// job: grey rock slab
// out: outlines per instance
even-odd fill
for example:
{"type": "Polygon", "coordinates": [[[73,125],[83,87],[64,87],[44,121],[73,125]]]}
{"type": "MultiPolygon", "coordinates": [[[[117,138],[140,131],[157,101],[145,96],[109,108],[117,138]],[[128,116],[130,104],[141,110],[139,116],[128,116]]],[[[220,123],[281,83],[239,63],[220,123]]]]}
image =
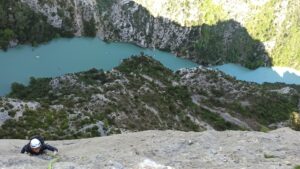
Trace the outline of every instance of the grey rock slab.
{"type": "MultiPolygon", "coordinates": [[[[294,131],[288,128],[282,128],[268,133],[248,131],[227,131],[221,132],[213,131],[197,132],[165,131],[148,131],[115,135],[104,137],[85,139],[58,141],[45,141],[49,144],[55,146],[59,149],[58,160],[53,166],[55,168],[75,169],[80,168],[95,169],[99,168],[132,169],[152,168],[157,169],[182,169],[197,168],[254,169],[262,168],[267,169],[289,169],[300,164],[300,160],[299,156],[300,152],[300,132],[294,131]]],[[[50,158],[40,158],[19,153],[22,146],[27,143],[27,140],[0,140],[0,168],[46,168],[52,158],[50,152],[48,152],[50,158]]]]}

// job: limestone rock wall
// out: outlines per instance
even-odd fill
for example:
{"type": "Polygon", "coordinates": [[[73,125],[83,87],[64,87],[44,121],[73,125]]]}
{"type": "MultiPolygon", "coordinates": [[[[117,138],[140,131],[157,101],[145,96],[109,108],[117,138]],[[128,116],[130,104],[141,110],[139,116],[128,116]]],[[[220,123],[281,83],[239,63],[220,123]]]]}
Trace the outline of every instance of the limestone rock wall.
{"type": "Polygon", "coordinates": [[[299,155],[300,151],[300,133],[287,128],[282,128],[269,133],[237,131],[227,131],[223,132],[209,131],[196,133],[192,132],[164,131],[149,131],[96,138],[77,140],[51,141],[46,140],[46,142],[57,147],[60,151],[57,157],[51,157],[51,151],[42,156],[30,156],[18,153],[22,146],[28,142],[25,140],[0,140],[0,166],[4,169],[12,169],[47,168],[51,160],[56,158],[59,160],[53,163],[53,169],[69,168],[82,169],[96,169],[100,168],[109,169],[113,168],[118,169],[171,169],[214,168],[237,169],[243,168],[252,169],[262,168],[267,169],[291,169],[300,163],[299,155]]]}

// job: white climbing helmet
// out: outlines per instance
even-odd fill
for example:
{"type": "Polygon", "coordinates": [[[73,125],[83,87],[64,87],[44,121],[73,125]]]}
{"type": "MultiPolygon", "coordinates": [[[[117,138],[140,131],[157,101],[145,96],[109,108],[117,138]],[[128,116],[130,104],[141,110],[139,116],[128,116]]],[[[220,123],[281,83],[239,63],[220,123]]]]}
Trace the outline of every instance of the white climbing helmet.
{"type": "Polygon", "coordinates": [[[33,148],[39,148],[41,146],[41,142],[37,139],[35,138],[31,140],[30,143],[30,147],[33,148]]]}

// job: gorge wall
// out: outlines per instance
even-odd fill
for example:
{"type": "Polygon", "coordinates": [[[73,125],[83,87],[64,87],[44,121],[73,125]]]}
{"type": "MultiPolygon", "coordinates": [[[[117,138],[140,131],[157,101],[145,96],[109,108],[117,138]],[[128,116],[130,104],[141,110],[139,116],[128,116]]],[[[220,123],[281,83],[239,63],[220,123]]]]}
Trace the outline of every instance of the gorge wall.
{"type": "Polygon", "coordinates": [[[28,6],[34,11],[47,17],[47,20],[53,27],[77,36],[98,36],[106,40],[127,42],[134,43],[140,46],[150,48],[155,48],[170,51],[182,57],[188,58],[204,65],[228,63],[239,63],[249,68],[255,68],[259,66],[268,66],[272,65],[289,66],[295,68],[299,67],[298,59],[299,55],[297,44],[299,37],[299,33],[297,27],[299,23],[298,10],[299,3],[288,0],[275,1],[271,0],[258,1],[254,0],[249,1],[239,0],[232,1],[220,0],[205,0],[201,1],[187,0],[182,0],[175,3],[170,0],[165,0],[158,3],[154,1],[132,0],[115,0],[111,1],[103,0],[69,0],[65,1],[53,0],[36,0],[32,1],[28,0],[21,0],[22,4],[28,6]]]}

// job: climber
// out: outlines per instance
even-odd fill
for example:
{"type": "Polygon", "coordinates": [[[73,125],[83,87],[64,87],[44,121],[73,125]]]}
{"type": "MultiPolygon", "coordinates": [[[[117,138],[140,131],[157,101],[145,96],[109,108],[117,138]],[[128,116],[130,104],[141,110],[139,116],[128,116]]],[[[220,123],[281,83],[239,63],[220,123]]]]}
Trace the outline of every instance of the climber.
{"type": "Polygon", "coordinates": [[[30,153],[30,155],[39,155],[44,153],[44,150],[49,150],[54,152],[54,155],[56,155],[58,151],[58,149],[54,147],[44,143],[44,139],[40,136],[35,136],[31,138],[29,143],[24,146],[21,151],[21,153],[30,153]]]}

